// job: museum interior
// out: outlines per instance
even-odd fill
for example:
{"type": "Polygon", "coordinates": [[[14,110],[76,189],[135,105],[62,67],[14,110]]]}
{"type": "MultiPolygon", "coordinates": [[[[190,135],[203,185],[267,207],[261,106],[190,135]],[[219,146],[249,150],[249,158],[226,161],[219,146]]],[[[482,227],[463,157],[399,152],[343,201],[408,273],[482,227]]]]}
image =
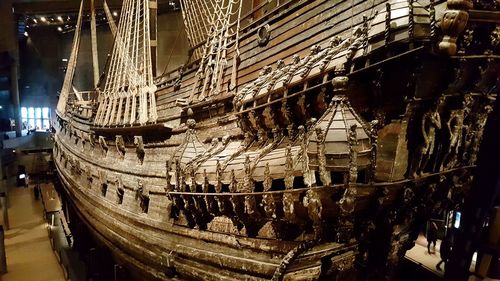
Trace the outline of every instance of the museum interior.
{"type": "Polygon", "coordinates": [[[500,0],[15,0],[0,0],[0,281],[267,280],[408,281],[425,280],[475,281],[500,280],[500,100],[500,0]]]}

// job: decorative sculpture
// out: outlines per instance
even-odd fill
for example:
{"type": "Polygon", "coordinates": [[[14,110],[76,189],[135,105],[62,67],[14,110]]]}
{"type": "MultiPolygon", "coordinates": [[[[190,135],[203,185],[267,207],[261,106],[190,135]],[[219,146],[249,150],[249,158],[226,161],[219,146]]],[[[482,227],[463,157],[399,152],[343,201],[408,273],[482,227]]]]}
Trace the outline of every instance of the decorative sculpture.
{"type": "Polygon", "coordinates": [[[326,169],[325,140],[325,136],[322,129],[318,127],[316,129],[316,136],[318,141],[317,144],[318,157],[319,171],[321,181],[324,186],[329,186],[331,183],[331,176],[330,172],[326,169]]]}
{"type": "Polygon", "coordinates": [[[144,145],[142,136],[134,136],[134,143],[136,147],[136,154],[140,164],[142,165],[144,160],[145,154],[144,145]]]}
{"type": "Polygon", "coordinates": [[[472,0],[447,0],[447,9],[445,12],[441,21],[441,28],[444,35],[442,40],[439,44],[439,49],[449,55],[453,55],[456,54],[457,48],[456,42],[458,37],[465,27],[467,23],[469,17],[468,10],[472,8],[473,5],[472,0]]]}
{"type": "Polygon", "coordinates": [[[454,166],[457,160],[457,157],[462,144],[463,134],[464,113],[463,110],[453,110],[450,114],[450,116],[447,122],[447,128],[449,135],[449,140],[448,149],[443,157],[441,166],[440,171],[444,171],[444,168],[449,168],[454,166]]]}
{"type": "Polygon", "coordinates": [[[431,156],[434,152],[435,143],[436,139],[436,131],[441,129],[441,120],[440,115],[438,111],[440,105],[442,101],[437,101],[433,106],[433,107],[422,116],[421,127],[420,127],[423,139],[423,143],[419,146],[411,175],[415,177],[423,172],[431,156]]]}
{"type": "Polygon", "coordinates": [[[322,214],[323,208],[321,198],[317,192],[313,189],[309,189],[306,194],[303,200],[303,205],[307,208],[309,217],[313,223],[314,233],[316,239],[320,239],[323,235],[322,222],[322,214]]]}
{"type": "Polygon", "coordinates": [[[294,176],[294,165],[291,153],[291,147],[287,146],[285,150],[285,174],[284,178],[285,188],[288,190],[293,188],[294,176]]]}
{"type": "Polygon", "coordinates": [[[125,143],[122,136],[120,135],[116,135],[115,144],[117,151],[120,157],[123,159],[125,155],[126,150],[125,149],[125,143]]]}
{"type": "Polygon", "coordinates": [[[99,136],[99,144],[101,148],[102,154],[105,158],[107,156],[108,146],[104,137],[103,136],[99,136]]]}

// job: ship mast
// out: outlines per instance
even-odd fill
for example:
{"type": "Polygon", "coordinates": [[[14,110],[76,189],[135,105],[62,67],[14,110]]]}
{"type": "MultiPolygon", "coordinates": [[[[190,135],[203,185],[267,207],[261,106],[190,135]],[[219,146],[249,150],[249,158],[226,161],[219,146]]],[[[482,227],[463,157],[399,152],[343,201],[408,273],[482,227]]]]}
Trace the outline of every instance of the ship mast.
{"type": "Polygon", "coordinates": [[[73,88],[73,80],[77,62],[78,58],[78,54],[80,42],[81,27],[82,21],[83,0],[82,0],[80,4],[79,12],[77,21],[75,31],[72,48],[69,60],[68,65],[60,95],[56,109],[57,113],[61,116],[65,114],[66,110],[67,103],[70,92],[73,88]]]}
{"type": "Polygon", "coordinates": [[[91,8],[91,35],[92,55],[93,69],[94,87],[97,88],[99,81],[99,66],[98,57],[97,42],[96,21],[94,0],[90,0],[91,8]]]}
{"type": "Polygon", "coordinates": [[[157,0],[149,0],[150,26],[150,41],[151,55],[152,73],[153,77],[156,77],[157,73],[157,11],[158,7],[157,0]]]}

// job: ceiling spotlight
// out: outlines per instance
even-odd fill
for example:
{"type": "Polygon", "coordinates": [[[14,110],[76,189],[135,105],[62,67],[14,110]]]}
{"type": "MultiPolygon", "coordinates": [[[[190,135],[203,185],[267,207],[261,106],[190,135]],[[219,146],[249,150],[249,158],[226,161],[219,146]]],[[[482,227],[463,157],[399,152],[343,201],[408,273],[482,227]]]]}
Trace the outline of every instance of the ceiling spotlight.
{"type": "Polygon", "coordinates": [[[63,22],[63,18],[60,16],[58,16],[57,19],[61,22],[63,22]]]}
{"type": "Polygon", "coordinates": [[[36,18],[33,18],[33,21],[36,25],[38,22],[36,18]]]}
{"type": "Polygon", "coordinates": [[[57,27],[57,30],[61,32],[63,31],[62,27],[58,26],[60,27],[57,27]]]}
{"type": "Polygon", "coordinates": [[[40,18],[42,22],[46,22],[48,20],[46,18],[42,16],[41,18],[40,18]]]}
{"type": "Polygon", "coordinates": [[[115,17],[119,16],[118,15],[117,11],[113,11],[113,16],[115,17]]]}
{"type": "Polygon", "coordinates": [[[28,32],[26,30],[24,33],[25,38],[26,37],[28,37],[28,32]]]}

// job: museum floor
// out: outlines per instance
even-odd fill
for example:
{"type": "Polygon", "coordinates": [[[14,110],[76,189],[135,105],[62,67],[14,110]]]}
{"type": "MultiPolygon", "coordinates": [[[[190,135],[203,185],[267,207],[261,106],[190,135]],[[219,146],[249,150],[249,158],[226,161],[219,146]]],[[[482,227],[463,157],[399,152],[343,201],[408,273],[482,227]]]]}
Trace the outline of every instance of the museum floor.
{"type": "Polygon", "coordinates": [[[5,244],[8,273],[1,277],[1,281],[29,281],[33,280],[42,281],[54,281],[65,280],[63,272],[51,247],[47,232],[47,224],[43,217],[43,208],[41,200],[35,200],[33,190],[33,185],[28,188],[18,188],[14,187],[10,189],[9,194],[10,203],[9,216],[10,229],[5,232],[5,244]]]}

